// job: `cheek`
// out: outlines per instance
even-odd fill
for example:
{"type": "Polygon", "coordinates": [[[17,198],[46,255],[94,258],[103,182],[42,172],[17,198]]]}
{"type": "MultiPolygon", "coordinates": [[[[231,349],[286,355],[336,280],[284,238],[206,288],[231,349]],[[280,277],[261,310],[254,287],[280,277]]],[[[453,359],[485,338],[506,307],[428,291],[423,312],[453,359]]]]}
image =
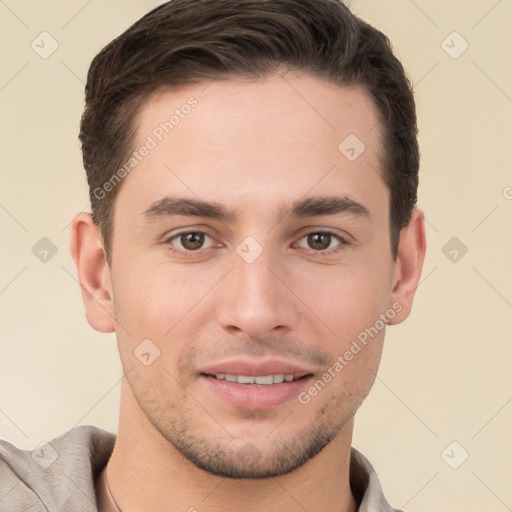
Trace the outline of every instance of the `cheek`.
{"type": "Polygon", "coordinates": [[[218,276],[213,272],[195,273],[192,266],[186,266],[182,269],[163,264],[144,265],[140,262],[132,268],[117,266],[120,277],[115,281],[114,292],[117,322],[122,326],[118,330],[118,347],[125,368],[132,369],[137,376],[142,371],[145,378],[152,379],[157,378],[159,368],[164,372],[157,382],[144,381],[146,386],[149,384],[175,390],[171,394],[179,393],[181,388],[175,386],[173,376],[182,382],[189,378],[189,374],[179,375],[178,358],[185,353],[190,353],[190,340],[199,338],[206,322],[211,319],[205,317],[202,300],[215,285],[218,276]],[[151,359],[156,352],[158,356],[148,369],[135,356],[142,351],[143,343],[148,344],[143,353],[150,352],[151,359]]]}
{"type": "Polygon", "coordinates": [[[330,268],[328,272],[314,276],[306,274],[302,276],[301,295],[305,297],[304,303],[310,309],[309,316],[315,314],[328,328],[334,343],[343,346],[348,340],[356,337],[361,331],[373,325],[386,310],[391,292],[391,278],[389,269],[384,269],[384,262],[374,262],[373,267],[369,264],[330,268]]]}
{"type": "Polygon", "coordinates": [[[114,283],[114,294],[117,318],[121,322],[127,323],[128,331],[150,337],[163,338],[180,319],[184,317],[191,306],[205,293],[202,289],[208,284],[195,279],[192,284],[190,272],[183,272],[176,268],[170,269],[169,265],[149,264],[142,262],[135,264],[117,266],[118,273],[114,283]]]}
{"type": "Polygon", "coordinates": [[[368,272],[367,268],[384,267],[384,262],[374,262],[374,267],[365,264],[361,269],[354,266],[349,269],[341,269],[325,280],[323,289],[312,287],[308,291],[311,302],[311,308],[329,329],[324,329],[323,344],[329,355],[329,361],[324,378],[330,382],[328,386],[330,390],[324,398],[332,394],[331,399],[338,401],[348,400],[354,407],[368,392],[374,380],[380,361],[386,325],[381,316],[387,314],[390,292],[390,281],[389,270],[381,268],[374,272],[368,272]]]}

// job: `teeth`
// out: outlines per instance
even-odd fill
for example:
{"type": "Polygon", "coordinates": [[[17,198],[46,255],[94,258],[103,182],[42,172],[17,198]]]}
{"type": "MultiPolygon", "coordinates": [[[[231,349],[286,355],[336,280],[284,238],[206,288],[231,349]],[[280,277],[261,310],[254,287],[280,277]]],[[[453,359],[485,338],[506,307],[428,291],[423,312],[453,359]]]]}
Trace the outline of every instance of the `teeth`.
{"type": "Polygon", "coordinates": [[[273,384],[273,378],[275,378],[271,375],[267,375],[269,376],[259,376],[255,378],[255,382],[256,384],[265,385],[269,385],[273,384]]]}
{"type": "Polygon", "coordinates": [[[240,384],[248,384],[267,385],[276,384],[284,382],[290,382],[296,379],[293,374],[279,374],[263,376],[256,376],[258,377],[250,376],[239,375],[225,374],[219,373],[214,376],[220,380],[226,380],[230,382],[236,382],[240,384]]]}
{"type": "Polygon", "coordinates": [[[239,375],[241,376],[237,376],[237,382],[241,384],[252,384],[255,382],[255,378],[251,376],[245,376],[239,375]]]}

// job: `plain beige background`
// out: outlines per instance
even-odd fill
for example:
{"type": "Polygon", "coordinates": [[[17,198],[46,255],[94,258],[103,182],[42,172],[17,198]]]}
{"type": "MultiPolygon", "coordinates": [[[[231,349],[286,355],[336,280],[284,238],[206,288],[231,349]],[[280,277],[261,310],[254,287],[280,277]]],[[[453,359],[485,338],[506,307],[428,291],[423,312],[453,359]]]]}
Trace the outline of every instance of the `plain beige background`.
{"type": "MultiPolygon", "coordinates": [[[[511,51],[512,1],[363,0],[350,2],[353,10],[389,35],[415,86],[422,153],[420,201],[427,218],[428,253],[413,313],[407,323],[388,329],[380,371],[373,390],[358,413],[353,444],[369,457],[377,470],[390,503],[412,512],[504,511],[512,509],[512,405],[510,329],[512,325],[512,92],[511,51]]],[[[1,162],[0,222],[2,244],[0,274],[0,436],[29,449],[79,424],[93,424],[116,431],[121,373],[114,336],[96,333],[86,323],[74,266],[69,253],[69,225],[75,214],[89,205],[77,136],[88,64],[101,48],[159,2],[149,0],[129,1],[71,0],[65,1],[0,0],[2,63],[0,70],[1,162]],[[43,236],[51,240],[58,252],[43,263],[32,251],[43,236]],[[43,32],[48,32],[59,47],[45,59],[30,46],[45,37],[47,52],[52,42],[43,32]]]]}

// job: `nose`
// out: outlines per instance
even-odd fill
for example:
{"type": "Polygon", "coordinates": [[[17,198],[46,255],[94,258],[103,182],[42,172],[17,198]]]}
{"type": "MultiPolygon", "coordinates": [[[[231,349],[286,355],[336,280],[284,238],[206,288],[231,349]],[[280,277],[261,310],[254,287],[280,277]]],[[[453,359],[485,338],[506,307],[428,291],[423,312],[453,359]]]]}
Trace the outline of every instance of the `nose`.
{"type": "Polygon", "coordinates": [[[295,326],[299,316],[297,309],[299,301],[290,288],[288,273],[284,271],[284,265],[280,264],[273,258],[268,250],[264,250],[258,258],[250,264],[237,254],[233,256],[234,267],[227,275],[223,285],[218,312],[218,321],[222,328],[232,334],[243,333],[245,337],[257,340],[278,332],[283,335],[288,332],[295,326]]]}

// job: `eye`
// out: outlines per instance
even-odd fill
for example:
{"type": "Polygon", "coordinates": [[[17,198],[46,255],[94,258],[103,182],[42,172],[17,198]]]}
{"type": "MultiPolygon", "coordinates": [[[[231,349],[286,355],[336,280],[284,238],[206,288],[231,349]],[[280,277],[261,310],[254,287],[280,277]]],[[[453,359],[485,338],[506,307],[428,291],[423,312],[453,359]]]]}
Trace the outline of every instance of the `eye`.
{"type": "Polygon", "coordinates": [[[298,244],[299,246],[311,249],[315,252],[330,254],[330,253],[339,251],[344,246],[348,244],[348,242],[340,236],[330,231],[318,231],[309,233],[300,239],[298,244]],[[301,243],[305,239],[306,247],[301,243]]]}
{"type": "Polygon", "coordinates": [[[202,249],[205,243],[206,239],[214,240],[210,236],[203,232],[199,231],[194,231],[190,232],[182,232],[174,235],[166,240],[166,244],[175,245],[181,250],[177,250],[170,246],[170,250],[181,253],[192,252],[202,249]]]}

